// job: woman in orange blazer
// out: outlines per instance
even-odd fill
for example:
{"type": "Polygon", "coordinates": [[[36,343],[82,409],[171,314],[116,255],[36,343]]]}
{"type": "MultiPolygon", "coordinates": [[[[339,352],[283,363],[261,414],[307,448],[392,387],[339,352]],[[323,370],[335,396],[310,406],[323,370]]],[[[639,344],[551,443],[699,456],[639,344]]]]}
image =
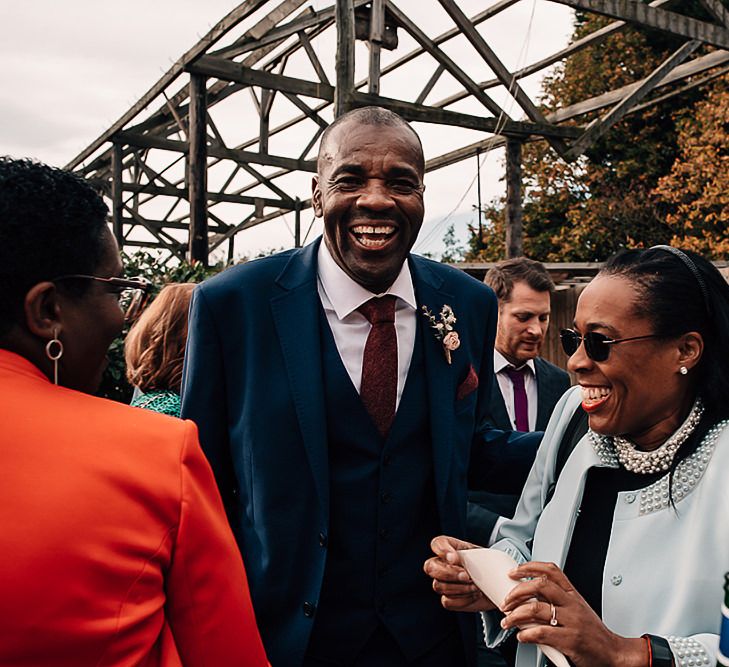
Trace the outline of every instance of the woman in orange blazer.
{"type": "Polygon", "coordinates": [[[91,396],[101,378],[108,346],[123,326],[120,292],[133,298],[124,306],[136,307],[144,294],[144,284],[123,278],[118,248],[106,225],[106,206],[86,183],[72,174],[31,162],[0,158],[0,665],[51,667],[121,666],[168,667],[264,667],[267,663],[253,614],[243,565],[225,516],[211,471],[199,447],[195,425],[91,396]]]}

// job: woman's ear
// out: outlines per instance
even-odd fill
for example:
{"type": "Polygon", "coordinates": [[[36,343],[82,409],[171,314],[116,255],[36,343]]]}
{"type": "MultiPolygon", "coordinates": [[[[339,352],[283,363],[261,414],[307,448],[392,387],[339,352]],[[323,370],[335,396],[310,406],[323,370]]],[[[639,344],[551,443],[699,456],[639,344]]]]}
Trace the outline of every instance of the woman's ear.
{"type": "Polygon", "coordinates": [[[678,349],[679,353],[678,362],[679,367],[684,367],[690,370],[698,364],[703,354],[704,344],[701,334],[697,332],[689,332],[680,336],[678,349]]]}
{"type": "Polygon", "coordinates": [[[61,309],[58,297],[58,292],[54,283],[47,281],[34,285],[27,293],[24,300],[24,306],[25,322],[28,330],[33,334],[43,339],[50,340],[62,329],[61,316],[61,309]]]}

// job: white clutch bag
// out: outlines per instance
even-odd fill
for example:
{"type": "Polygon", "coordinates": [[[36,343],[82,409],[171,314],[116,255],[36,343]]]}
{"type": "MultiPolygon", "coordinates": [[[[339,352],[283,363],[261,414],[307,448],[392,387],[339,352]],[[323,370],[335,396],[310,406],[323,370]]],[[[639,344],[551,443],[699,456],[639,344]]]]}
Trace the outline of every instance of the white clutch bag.
{"type": "MultiPolygon", "coordinates": [[[[497,549],[479,548],[458,551],[465,568],[472,580],[485,595],[500,608],[506,596],[518,582],[508,577],[508,572],[514,569],[517,565],[513,558],[506,553],[497,549]]],[[[569,667],[569,663],[564,655],[555,648],[539,644],[539,650],[558,667],[569,667]]]]}

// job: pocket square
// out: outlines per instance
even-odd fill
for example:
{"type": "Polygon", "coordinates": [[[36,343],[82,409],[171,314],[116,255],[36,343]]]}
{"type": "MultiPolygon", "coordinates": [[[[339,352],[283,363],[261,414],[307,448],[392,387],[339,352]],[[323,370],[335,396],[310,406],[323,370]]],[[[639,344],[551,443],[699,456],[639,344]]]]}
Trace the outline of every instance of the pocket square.
{"type": "Polygon", "coordinates": [[[470,365],[468,373],[465,379],[460,384],[457,389],[456,395],[456,399],[460,401],[478,388],[479,382],[478,377],[472,365],[470,365]]]}

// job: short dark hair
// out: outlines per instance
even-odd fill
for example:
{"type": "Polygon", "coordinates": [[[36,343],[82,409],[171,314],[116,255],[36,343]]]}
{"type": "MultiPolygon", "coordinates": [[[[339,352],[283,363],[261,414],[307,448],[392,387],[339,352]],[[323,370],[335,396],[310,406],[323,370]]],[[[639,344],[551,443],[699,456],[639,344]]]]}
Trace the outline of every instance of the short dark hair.
{"type": "Polygon", "coordinates": [[[508,302],[511,298],[514,286],[517,282],[524,282],[534,291],[554,293],[555,286],[551,277],[542,263],[525,257],[519,257],[501,261],[487,271],[484,281],[495,293],[499,301],[508,302]]]}
{"type": "MultiPolygon", "coordinates": [[[[0,156],[0,336],[4,335],[20,320],[24,298],[30,288],[39,282],[70,274],[92,274],[102,260],[108,209],[99,195],[88,183],[75,174],[27,159],[14,159],[0,156]]],[[[83,290],[89,286],[78,286],[83,290]]]]}
{"type": "Polygon", "coordinates": [[[330,135],[335,128],[349,121],[354,121],[364,125],[399,127],[405,127],[411,132],[415,139],[419,148],[420,159],[417,166],[421,173],[424,171],[424,154],[421,140],[414,128],[404,119],[396,113],[383,107],[373,106],[367,106],[352,110],[336,118],[323,132],[320,141],[317,162],[318,170],[330,135]]]}

